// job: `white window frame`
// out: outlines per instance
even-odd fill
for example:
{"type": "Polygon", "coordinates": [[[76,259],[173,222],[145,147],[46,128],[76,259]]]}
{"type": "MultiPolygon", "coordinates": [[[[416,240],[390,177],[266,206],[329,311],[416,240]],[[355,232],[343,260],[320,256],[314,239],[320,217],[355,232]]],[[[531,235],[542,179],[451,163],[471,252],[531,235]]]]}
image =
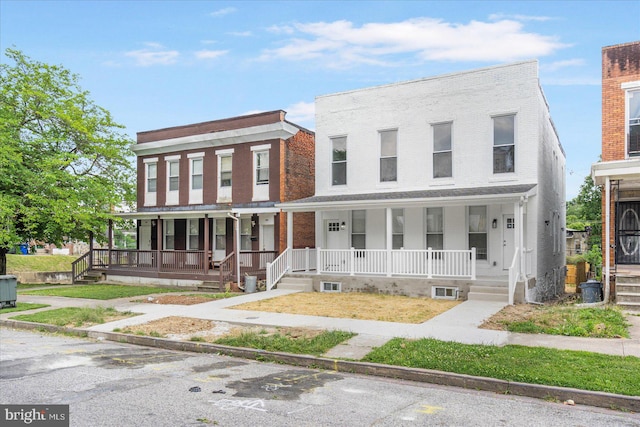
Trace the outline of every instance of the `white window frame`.
{"type": "Polygon", "coordinates": [[[163,250],[175,250],[175,223],[173,219],[163,219],[163,250]],[[169,244],[169,238],[173,239],[170,246],[169,244]]]}
{"type": "Polygon", "coordinates": [[[635,99],[636,96],[640,98],[640,81],[636,81],[632,82],[628,82],[621,84],[621,89],[625,90],[625,153],[628,158],[640,157],[640,146],[638,150],[632,151],[630,149],[631,140],[630,139],[631,127],[636,126],[640,127],[640,110],[639,113],[639,117],[631,117],[631,110],[630,105],[632,94],[635,99]]]}
{"type": "Polygon", "coordinates": [[[320,292],[337,293],[343,292],[342,291],[342,284],[343,283],[339,282],[321,281],[320,286],[320,292]]]}
{"type": "Polygon", "coordinates": [[[228,202],[232,202],[233,170],[233,157],[234,149],[225,149],[221,150],[218,150],[215,152],[217,157],[217,168],[218,172],[217,177],[217,202],[219,203],[228,202]],[[227,186],[222,185],[222,157],[231,157],[231,175],[232,173],[231,185],[227,186]]]}
{"type": "Polygon", "coordinates": [[[402,249],[404,246],[405,222],[406,222],[405,212],[404,208],[391,208],[392,222],[392,234],[391,232],[392,238],[392,249],[397,250],[402,249]],[[395,222],[396,218],[402,218],[398,223],[403,229],[400,231],[393,229],[395,222]],[[402,244],[398,245],[396,243],[396,236],[401,236],[402,240],[402,244]]]}
{"type": "Polygon", "coordinates": [[[452,120],[447,122],[432,123],[433,150],[432,159],[432,174],[434,179],[444,179],[453,177],[453,124],[452,120]],[[436,160],[440,155],[450,153],[449,160],[450,163],[449,168],[451,172],[450,175],[446,175],[436,176],[436,166],[437,162],[436,160]],[[443,126],[448,126],[449,130],[449,145],[448,149],[438,149],[436,146],[436,130],[441,128],[443,126]]]}
{"type": "Polygon", "coordinates": [[[379,183],[390,183],[398,181],[398,129],[394,129],[387,129],[378,131],[379,147],[380,152],[379,169],[379,183]],[[388,164],[386,163],[392,164],[395,170],[393,176],[383,178],[383,164],[388,164]],[[392,142],[392,145],[385,154],[384,149],[385,135],[395,135],[395,141],[391,140],[386,140],[386,142],[392,142]]]}
{"type": "Polygon", "coordinates": [[[198,153],[191,153],[187,155],[189,162],[189,204],[203,204],[204,171],[204,160],[205,152],[200,152],[198,153]],[[200,188],[194,188],[194,177],[200,176],[200,188]],[[196,162],[200,162],[200,173],[195,173],[195,166],[196,162]]]}
{"type": "Polygon", "coordinates": [[[330,138],[331,144],[331,186],[346,186],[348,181],[348,143],[347,136],[343,135],[344,136],[336,136],[330,138]],[[336,160],[335,151],[335,144],[340,140],[344,140],[344,153],[345,151],[344,159],[340,159],[336,160]],[[336,182],[336,166],[340,166],[340,165],[344,164],[344,182],[336,182]]]}
{"type": "Polygon", "coordinates": [[[514,174],[517,170],[515,165],[517,157],[516,155],[517,139],[517,117],[516,113],[507,113],[492,116],[492,133],[493,137],[492,152],[492,169],[494,175],[510,174],[514,174]],[[496,138],[496,119],[508,118],[506,117],[512,117],[513,125],[512,143],[506,144],[502,143],[498,144],[496,138]],[[511,169],[510,171],[507,166],[503,171],[500,170],[496,171],[496,166],[495,157],[497,148],[512,147],[513,156],[511,160],[511,169]]]}
{"type": "Polygon", "coordinates": [[[469,249],[471,249],[470,236],[473,235],[485,235],[485,239],[486,245],[485,252],[486,253],[482,254],[481,249],[476,247],[476,259],[485,261],[489,259],[488,254],[489,245],[488,232],[487,222],[488,214],[488,207],[485,205],[475,205],[473,206],[468,206],[467,211],[467,240],[469,249]],[[482,221],[483,217],[479,218],[477,226],[478,230],[476,231],[472,231],[471,208],[484,208],[484,221],[482,221]]]}
{"type": "Polygon", "coordinates": [[[190,218],[187,222],[187,250],[200,250],[199,243],[200,226],[200,222],[198,218],[190,218]],[[194,235],[196,239],[195,248],[192,244],[191,240],[194,235]],[[195,231],[195,235],[193,232],[191,231],[195,231]]]}
{"type": "Polygon", "coordinates": [[[171,156],[166,156],[164,160],[166,165],[166,196],[165,205],[175,205],[179,204],[180,173],[180,155],[173,155],[171,156]],[[172,190],[171,185],[172,179],[177,182],[177,188],[172,190]],[[177,170],[176,175],[172,175],[172,165],[176,165],[177,170]]]}
{"type": "Polygon", "coordinates": [[[351,247],[358,249],[366,249],[366,230],[367,210],[352,210],[351,213],[351,247]],[[364,221],[364,230],[360,231],[354,225],[355,220],[354,215],[356,212],[364,214],[363,223],[364,221]],[[354,236],[363,236],[363,240],[364,244],[363,247],[357,247],[354,243],[354,236]]]}
{"type": "Polygon", "coordinates": [[[252,146],[251,149],[253,156],[253,190],[252,201],[264,201],[269,200],[270,184],[269,168],[270,166],[270,152],[271,144],[264,144],[262,145],[252,146]],[[267,180],[258,182],[259,174],[259,170],[267,170],[267,180]],[[265,154],[267,157],[267,162],[266,167],[263,165],[259,167],[258,163],[260,156],[265,154]]]}
{"type": "Polygon", "coordinates": [[[145,172],[144,189],[144,206],[155,206],[157,203],[157,188],[158,184],[157,179],[157,166],[158,158],[157,157],[153,158],[149,158],[143,159],[144,168],[145,172]],[[155,189],[150,191],[149,186],[150,180],[154,180],[155,184],[155,189]],[[150,176],[150,171],[152,167],[155,171],[155,176],[153,177],[150,176]]]}
{"type": "Polygon", "coordinates": [[[252,251],[252,239],[251,241],[252,234],[252,230],[253,226],[251,217],[240,218],[240,238],[241,244],[240,251],[252,251]]]}
{"type": "Polygon", "coordinates": [[[425,208],[425,243],[428,249],[430,247],[433,249],[439,250],[444,249],[444,232],[445,226],[444,207],[432,207],[430,208],[425,208]],[[440,210],[440,214],[442,221],[442,223],[439,231],[431,228],[429,218],[429,210],[440,210]],[[434,248],[433,245],[429,245],[429,235],[438,235],[442,236],[442,248],[434,248]]]}

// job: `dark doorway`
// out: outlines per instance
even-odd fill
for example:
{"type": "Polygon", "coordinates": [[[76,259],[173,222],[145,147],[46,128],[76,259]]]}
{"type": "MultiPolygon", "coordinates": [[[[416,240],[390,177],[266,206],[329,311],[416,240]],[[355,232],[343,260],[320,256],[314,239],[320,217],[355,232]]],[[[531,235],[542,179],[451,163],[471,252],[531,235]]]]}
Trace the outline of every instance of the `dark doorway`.
{"type": "Polygon", "coordinates": [[[635,201],[633,202],[619,202],[616,211],[616,263],[621,264],[640,264],[640,202],[635,201]]]}

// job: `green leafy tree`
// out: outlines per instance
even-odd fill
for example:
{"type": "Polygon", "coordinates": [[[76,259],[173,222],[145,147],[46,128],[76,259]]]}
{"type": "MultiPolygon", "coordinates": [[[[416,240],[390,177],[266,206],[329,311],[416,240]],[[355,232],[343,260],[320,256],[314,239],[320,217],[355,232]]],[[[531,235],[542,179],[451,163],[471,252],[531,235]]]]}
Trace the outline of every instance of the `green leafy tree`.
{"type": "Polygon", "coordinates": [[[79,77],[62,67],[36,62],[15,49],[7,49],[5,53],[10,62],[0,64],[0,274],[6,274],[6,253],[17,244],[34,239],[58,244],[67,239],[87,240],[92,232],[98,239],[105,235],[112,208],[134,200],[134,171],[132,164],[131,140],[122,133],[123,126],[114,122],[109,112],[95,104],[87,91],[82,90],[78,83],[79,77]]]}
{"type": "Polygon", "coordinates": [[[601,232],[602,228],[601,223],[602,216],[601,213],[602,207],[601,202],[602,198],[601,193],[601,188],[594,183],[591,176],[587,176],[584,181],[577,196],[572,200],[567,203],[567,227],[574,229],[583,230],[586,226],[591,227],[591,231],[589,241],[589,248],[596,244],[599,248],[601,244],[601,232]]]}

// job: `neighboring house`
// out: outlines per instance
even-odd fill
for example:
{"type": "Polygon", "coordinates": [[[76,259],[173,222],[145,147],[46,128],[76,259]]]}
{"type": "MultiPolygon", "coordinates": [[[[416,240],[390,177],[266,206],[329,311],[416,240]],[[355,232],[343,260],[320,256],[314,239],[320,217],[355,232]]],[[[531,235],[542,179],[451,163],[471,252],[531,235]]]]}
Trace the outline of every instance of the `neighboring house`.
{"type": "Polygon", "coordinates": [[[567,228],[566,233],[566,256],[570,256],[581,255],[587,253],[590,249],[588,246],[588,241],[590,234],[590,229],[584,230],[579,230],[571,229],[567,228]]]}
{"type": "MultiPolygon", "coordinates": [[[[542,301],[563,293],[565,272],[565,155],[550,116],[549,108],[540,86],[537,61],[528,61],[316,97],[316,181],[314,197],[278,204],[286,213],[316,212],[316,249],[309,257],[298,250],[287,251],[272,265],[267,284],[270,288],[286,273],[288,282],[303,275],[317,291],[353,290],[444,297],[491,299],[490,293],[504,291],[502,299],[542,301]],[[291,274],[305,270],[314,270],[314,274],[291,274]]],[[[291,238],[299,232],[295,226],[291,238]]]]}
{"type": "MultiPolygon", "coordinates": [[[[197,285],[208,282],[221,287],[228,281],[237,281],[238,266],[241,274],[263,275],[267,263],[272,261],[286,245],[287,223],[274,204],[312,195],[314,190],[314,133],[285,120],[285,111],[277,111],[262,113],[137,133],[137,142],[132,148],[137,156],[137,212],[120,213],[121,217],[136,221],[137,250],[119,250],[113,249],[93,250],[89,269],[100,269],[112,280],[165,282],[171,284],[197,285]],[[239,251],[239,264],[235,263],[239,251]]],[[[293,243],[295,247],[314,246],[314,213],[305,213],[295,218],[297,233],[293,243]]]]}
{"type": "Polygon", "coordinates": [[[596,184],[603,186],[603,272],[605,299],[615,297],[617,303],[628,308],[640,309],[640,41],[633,42],[602,48],[602,161],[592,165],[592,176],[596,184]]]}

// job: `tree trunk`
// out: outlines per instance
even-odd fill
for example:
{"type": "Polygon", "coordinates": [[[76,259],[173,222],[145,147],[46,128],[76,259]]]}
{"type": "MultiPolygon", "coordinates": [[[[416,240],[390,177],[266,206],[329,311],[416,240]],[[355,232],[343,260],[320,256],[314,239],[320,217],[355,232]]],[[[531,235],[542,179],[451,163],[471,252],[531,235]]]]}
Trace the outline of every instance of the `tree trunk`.
{"type": "Polygon", "coordinates": [[[8,251],[6,247],[0,247],[0,275],[6,275],[7,273],[7,260],[6,255],[8,251]]]}

